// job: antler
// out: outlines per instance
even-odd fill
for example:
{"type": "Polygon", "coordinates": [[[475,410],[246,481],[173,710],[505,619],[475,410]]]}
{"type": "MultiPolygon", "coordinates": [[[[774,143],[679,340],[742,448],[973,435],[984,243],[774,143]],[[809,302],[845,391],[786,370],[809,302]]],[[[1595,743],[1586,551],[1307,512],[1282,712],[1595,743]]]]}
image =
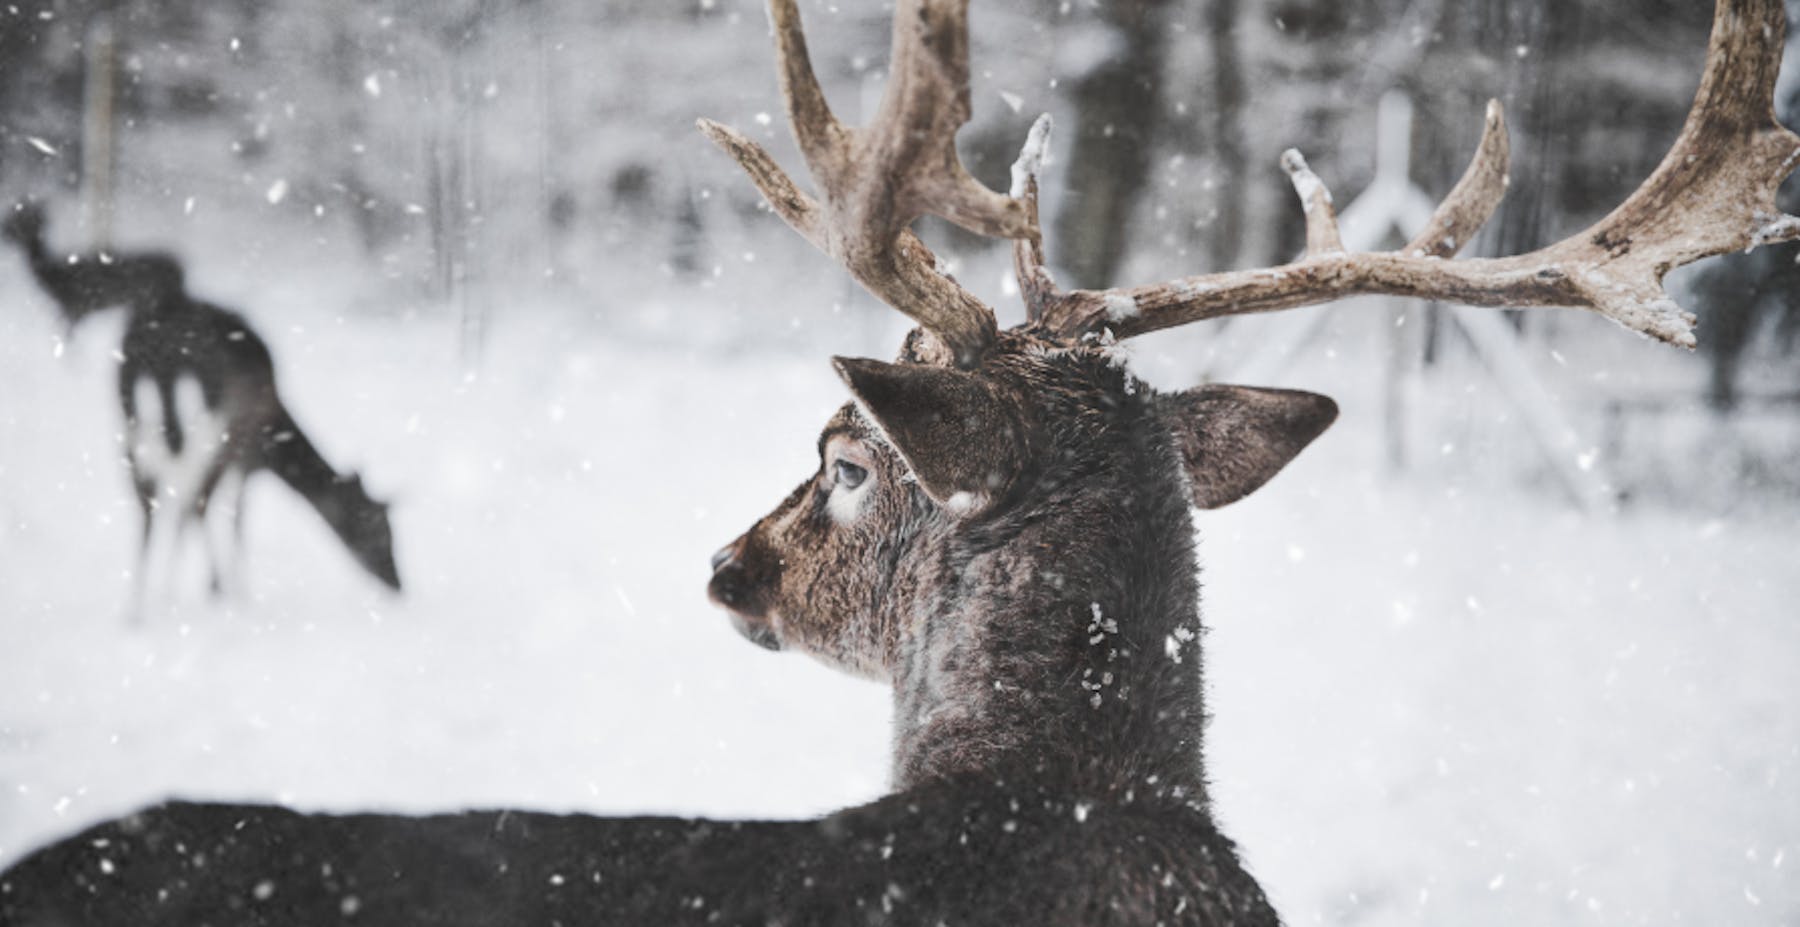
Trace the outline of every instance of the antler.
{"type": "Polygon", "coordinates": [[[795,0],[770,0],[770,15],[777,41],[781,84],[792,131],[823,202],[813,200],[788,177],[761,146],[729,128],[702,118],[700,128],[746,170],[776,212],[816,247],[842,262],[861,285],[938,337],[959,365],[973,366],[997,336],[994,311],[944,273],[927,247],[908,228],[922,214],[935,214],[978,234],[1009,239],[1036,233],[1020,202],[986,188],[967,173],[954,152],[954,134],[969,119],[967,0],[900,0],[893,17],[892,72],[874,121],[865,128],[844,127],[832,114],[812,69],[795,0]]]}
{"type": "MultiPolygon", "coordinates": [[[[1786,28],[1782,0],[1718,0],[1703,80],[1684,128],[1657,170],[1613,212],[1582,233],[1527,254],[1503,258],[1450,260],[1490,216],[1506,188],[1507,147],[1500,105],[1489,103],[1484,137],[1466,174],[1434,214],[1425,232],[1398,252],[1344,253],[1327,191],[1296,151],[1281,158],[1306,209],[1307,251],[1301,259],[1279,267],[1193,276],[1152,285],[1099,291],[1058,289],[1045,269],[1036,232],[1016,244],[1015,261],[1030,316],[1066,338],[1108,330],[1120,339],[1213,317],[1286,309],[1362,293],[1436,298],[1489,307],[1576,307],[1594,310],[1632,329],[1686,348],[1694,346],[1693,316],[1681,310],[1663,289],[1662,278],[1671,269],[1711,255],[1800,236],[1800,218],[1782,214],[1775,206],[1775,190],[1800,159],[1800,139],[1774,122],[1772,95],[1786,28]]],[[[1035,178],[1027,178],[1021,193],[1035,218],[1035,178]]]]}

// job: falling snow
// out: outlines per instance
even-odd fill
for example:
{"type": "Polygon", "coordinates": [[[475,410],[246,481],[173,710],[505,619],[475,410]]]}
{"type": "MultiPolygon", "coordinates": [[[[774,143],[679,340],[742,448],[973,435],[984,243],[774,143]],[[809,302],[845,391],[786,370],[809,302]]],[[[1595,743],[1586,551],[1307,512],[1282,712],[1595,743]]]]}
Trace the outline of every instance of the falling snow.
{"type": "MultiPolygon", "coordinates": [[[[0,254],[0,676],[0,861],[90,821],[168,796],[280,799],[306,809],[514,807],[775,817],[816,814],[883,794],[891,745],[887,689],[747,645],[704,597],[707,558],[807,475],[817,428],[845,394],[825,360],[833,354],[891,357],[905,322],[886,316],[754,201],[740,176],[685,128],[702,113],[748,128],[798,171],[768,75],[764,18],[706,0],[666,38],[729,51],[669,113],[614,126],[657,79],[565,101],[608,133],[566,135],[576,218],[566,261],[538,233],[481,210],[491,255],[465,297],[489,287],[505,297],[482,350],[459,354],[461,303],[421,294],[401,243],[362,254],[348,201],[297,168],[299,159],[393,167],[374,233],[424,238],[440,204],[389,162],[427,142],[419,128],[360,151],[331,134],[284,138],[320,101],[272,98],[256,151],[229,151],[222,132],[163,142],[168,158],[128,148],[119,240],[180,252],[201,295],[245,312],[270,342],[295,414],[328,455],[392,496],[407,597],[394,601],[365,583],[318,520],[268,479],[249,490],[249,596],[208,605],[196,566],[185,602],[132,631],[118,621],[136,511],[117,461],[113,374],[120,320],[103,315],[66,338],[10,248],[0,254]],[[636,161],[679,166],[655,180],[698,204],[713,236],[686,278],[622,246],[667,247],[669,200],[623,214],[602,198],[636,161]],[[209,173],[191,154],[209,145],[231,169],[209,173]]],[[[1697,410],[1668,428],[1627,418],[1613,437],[1603,406],[1621,395],[1692,395],[1703,369],[1659,346],[1562,338],[1541,370],[1581,439],[1556,454],[1579,472],[1656,465],[1620,514],[1579,512],[1565,500],[1491,375],[1464,356],[1403,383],[1419,406],[1407,470],[1390,467],[1381,378],[1394,328],[1374,309],[1340,314],[1256,383],[1331,392],[1345,411],[1332,431],[1252,499],[1199,517],[1207,637],[1190,621],[1161,639],[1165,659],[1207,674],[1209,798],[1290,923],[1777,923],[1799,908],[1797,766],[1795,499],[1751,492],[1752,443],[1782,422],[1772,414],[1747,433],[1697,410]]],[[[1133,344],[1129,363],[1160,388],[1185,388],[1259,350],[1282,319],[1268,316],[1187,341],[1133,344]]],[[[529,171],[564,149],[538,141],[537,74],[482,75],[466,91],[529,171]]],[[[1087,34],[1055,74],[977,83],[975,137],[1025,109],[1058,107],[1107,42],[1087,34]]],[[[1097,604],[1070,629],[1103,656],[1070,696],[1097,705],[1120,684],[1103,659],[1134,633],[1097,604]]],[[[384,66],[341,74],[347,94],[390,121],[429,80],[384,66]]],[[[16,159],[66,173],[74,142],[45,123],[15,125],[16,159]]],[[[1170,203],[1218,195],[1197,154],[1178,165],[1170,203]]],[[[1007,258],[944,251],[970,281],[997,281],[1007,258]]],[[[1321,159],[1355,141],[1333,135],[1248,148],[1262,171],[1279,145],[1303,143],[1321,159]]],[[[561,189],[531,173],[525,186],[488,191],[538,209],[561,189]]],[[[850,123],[863,117],[855,80],[826,88],[850,123]]],[[[52,236],[75,240],[79,206],[59,201],[52,236]]],[[[1190,273],[1195,257],[1153,253],[1144,263],[1190,273]]],[[[1183,244],[1196,214],[1172,207],[1166,220],[1183,244]]],[[[246,899],[280,904],[280,885],[248,883],[246,899]]],[[[607,45],[625,67],[647,67],[632,49],[607,45]]],[[[128,872],[121,849],[93,870],[128,872]]],[[[343,895],[344,917],[366,913],[358,895],[343,895]]],[[[1196,279],[1174,289],[1195,297],[1215,286],[1196,279]]]]}

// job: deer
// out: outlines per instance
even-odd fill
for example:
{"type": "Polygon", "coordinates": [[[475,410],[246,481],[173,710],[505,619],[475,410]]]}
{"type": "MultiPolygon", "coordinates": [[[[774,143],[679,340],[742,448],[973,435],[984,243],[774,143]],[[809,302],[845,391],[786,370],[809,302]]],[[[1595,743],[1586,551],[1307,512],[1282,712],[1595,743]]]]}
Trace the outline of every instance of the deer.
{"type": "Polygon", "coordinates": [[[38,204],[21,204],[8,219],[5,231],[23,246],[35,275],[70,327],[97,310],[123,305],[129,313],[119,354],[118,398],[125,422],[124,452],[143,519],[126,620],[139,625],[151,603],[169,604],[173,590],[150,588],[171,583],[189,530],[198,526],[208,552],[210,591],[219,596],[243,592],[243,494],[248,476],[266,469],[305,499],[367,572],[392,590],[400,590],[387,505],[370,496],[357,473],[339,473],[322,456],[280,400],[269,348],[240,314],[189,295],[180,261],[165,253],[86,256],[54,260],[43,240],[43,214],[38,204]]]}
{"type": "Polygon", "coordinates": [[[172,256],[163,252],[115,253],[108,249],[55,256],[44,240],[45,214],[41,203],[32,199],[16,202],[0,228],[0,235],[21,250],[36,281],[55,303],[67,332],[101,310],[126,307],[154,298],[158,294],[181,292],[185,284],[181,264],[172,256]]]}
{"type": "Polygon", "coordinates": [[[152,583],[172,579],[188,529],[199,526],[209,555],[210,587],[215,596],[243,593],[244,499],[247,478],[263,470],[273,474],[308,503],[362,568],[391,591],[401,591],[387,503],[370,496],[359,473],[333,469],[298,424],[278,395],[271,352],[240,314],[181,293],[152,301],[132,311],[121,349],[119,397],[126,424],[126,454],[143,520],[128,619],[140,624],[152,599],[172,601],[172,589],[153,597],[152,583]]]}
{"type": "Polygon", "coordinates": [[[1198,319],[1326,302],[1350,292],[1397,292],[1499,305],[1584,307],[1669,343],[1692,343],[1692,323],[1660,288],[1666,270],[1701,256],[1800,235],[1800,221],[1773,211],[1773,190],[1800,156],[1800,139],[1774,123],[1768,102],[1786,21],[1779,0],[1719,0],[1703,84],[1686,127],[1659,170],[1596,227],[1522,258],[1453,258],[1504,190],[1506,140],[1496,105],[1470,169],[1437,209],[1432,232],[1397,252],[1347,254],[1338,244],[1328,193],[1297,155],[1284,158],[1308,216],[1308,253],[1282,268],[1205,274],[1124,289],[1061,290],[1045,266],[1035,207],[1048,124],[1033,128],[1005,195],[974,182],[954,155],[954,134],[969,117],[967,0],[899,0],[894,14],[891,77],[872,123],[848,128],[833,117],[809,61],[795,0],[770,0],[779,71],[790,125],[819,193],[805,192],[758,143],[705,119],[700,129],[747,171],[774,211],[884,303],[918,323],[893,360],[835,358],[850,397],[820,432],[818,467],[766,516],[714,555],[707,593],[750,643],[809,656],[893,689],[892,794],[814,821],[723,821],[496,810],[419,816],[306,814],[272,805],[166,803],[102,824],[44,848],[0,876],[0,924],[181,924],[226,919],[300,925],[347,918],[381,923],[1275,925],[1280,917],[1215,818],[1204,769],[1202,659],[1193,508],[1225,505],[1261,488],[1336,419],[1335,403],[1314,393],[1215,384],[1163,394],[1130,374],[1116,340],[1198,319]],[[991,308],[950,277],[909,227],[926,212],[1013,244],[1027,320],[1002,331],[991,308]]]}

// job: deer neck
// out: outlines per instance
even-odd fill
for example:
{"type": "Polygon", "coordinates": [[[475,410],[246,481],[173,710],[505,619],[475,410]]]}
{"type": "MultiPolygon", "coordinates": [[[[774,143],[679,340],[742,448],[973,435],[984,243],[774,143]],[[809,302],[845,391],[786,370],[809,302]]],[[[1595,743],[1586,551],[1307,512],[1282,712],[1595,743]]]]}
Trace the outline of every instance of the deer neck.
{"type": "Polygon", "coordinates": [[[1102,459],[1085,461],[1046,495],[973,534],[950,539],[910,586],[931,591],[919,597],[915,621],[902,632],[896,680],[896,785],[903,788],[948,775],[976,774],[1056,783],[1100,797],[1157,794],[1204,803],[1200,738],[1204,714],[1200,681],[1198,591],[1187,491],[1169,437],[1140,403],[1129,403],[1120,439],[1102,459]]]}
{"type": "Polygon", "coordinates": [[[35,278],[44,286],[51,287],[60,283],[66,273],[66,267],[60,264],[51,255],[41,235],[35,234],[28,237],[18,239],[17,244],[24,254],[35,278]]]}
{"type": "Polygon", "coordinates": [[[278,410],[263,428],[260,440],[261,463],[311,504],[327,523],[338,529],[348,516],[336,489],[342,478],[323,457],[285,410],[278,410]]]}

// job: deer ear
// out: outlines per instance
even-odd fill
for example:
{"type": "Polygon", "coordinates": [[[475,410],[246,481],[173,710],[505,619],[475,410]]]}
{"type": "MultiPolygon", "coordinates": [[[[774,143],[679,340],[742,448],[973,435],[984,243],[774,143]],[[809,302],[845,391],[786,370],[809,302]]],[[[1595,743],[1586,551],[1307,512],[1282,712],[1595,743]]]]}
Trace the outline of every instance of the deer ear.
{"type": "Polygon", "coordinates": [[[862,410],[880,429],[931,498],[941,504],[966,509],[980,507],[1000,496],[1015,480],[1025,463],[1024,430],[1015,407],[998,396],[984,380],[961,371],[932,365],[892,364],[874,360],[838,357],[832,361],[862,410]]]}
{"type": "Polygon", "coordinates": [[[1339,410],[1329,397],[1302,391],[1211,384],[1160,398],[1163,417],[1174,434],[1190,479],[1194,503],[1201,508],[1217,508],[1243,498],[1267,482],[1334,421],[1339,410]]]}

